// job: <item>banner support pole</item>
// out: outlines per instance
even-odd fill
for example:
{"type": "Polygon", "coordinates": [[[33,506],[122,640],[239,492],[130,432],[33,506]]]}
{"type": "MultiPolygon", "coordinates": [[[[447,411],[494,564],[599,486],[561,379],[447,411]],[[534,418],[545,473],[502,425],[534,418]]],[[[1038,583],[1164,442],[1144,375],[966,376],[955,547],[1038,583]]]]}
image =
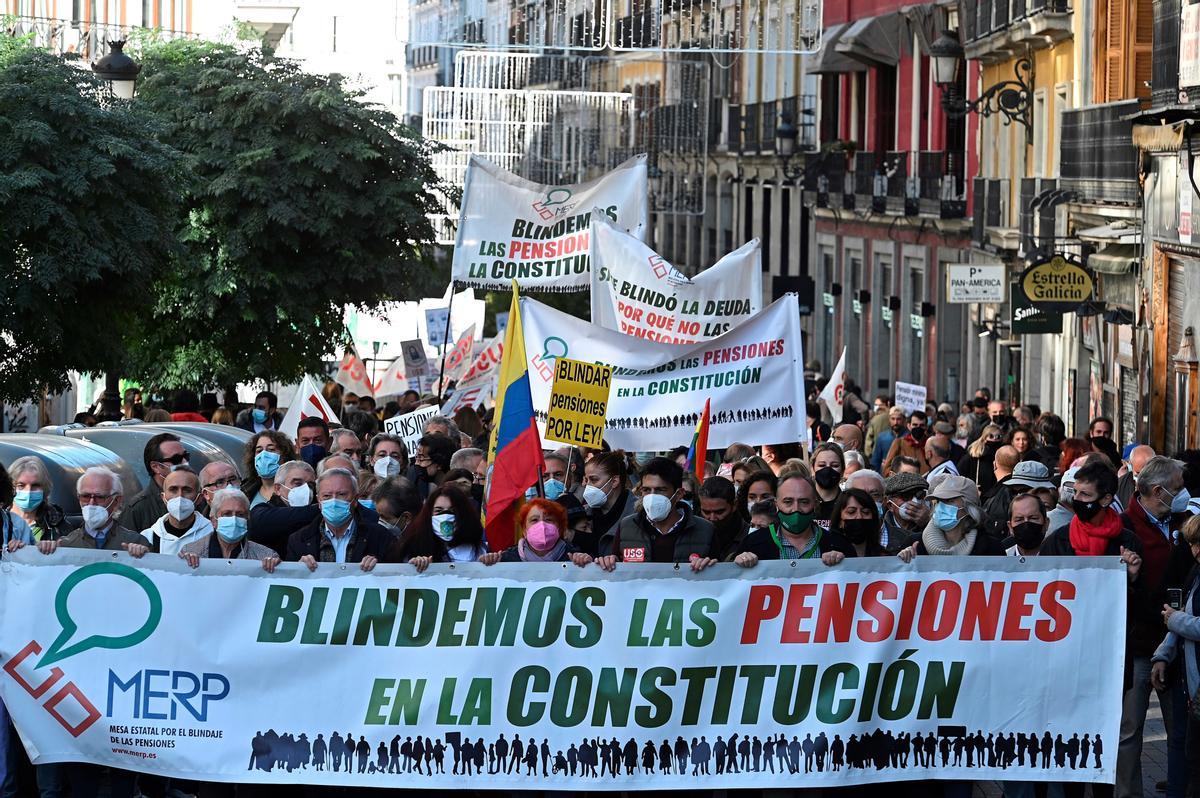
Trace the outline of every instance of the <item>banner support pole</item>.
{"type": "Polygon", "coordinates": [[[443,397],[445,386],[443,383],[445,371],[445,344],[450,335],[451,325],[452,310],[456,284],[454,280],[451,280],[450,287],[450,297],[447,312],[447,316],[442,345],[440,349],[440,368],[438,382],[438,396],[439,402],[443,397]]]}

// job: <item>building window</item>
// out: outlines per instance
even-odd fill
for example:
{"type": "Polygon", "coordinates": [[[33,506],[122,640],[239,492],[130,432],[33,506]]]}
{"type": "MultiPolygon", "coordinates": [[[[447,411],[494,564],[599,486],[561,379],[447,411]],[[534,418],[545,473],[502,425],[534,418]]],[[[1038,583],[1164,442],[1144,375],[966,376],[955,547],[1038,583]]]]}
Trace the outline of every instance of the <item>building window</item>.
{"type": "Polygon", "coordinates": [[[1047,146],[1047,137],[1049,121],[1046,114],[1046,90],[1035,91],[1032,115],[1033,125],[1033,163],[1032,176],[1041,177],[1046,174],[1046,167],[1045,163],[1047,146]]]}
{"type": "Polygon", "coordinates": [[[1136,98],[1148,99],[1150,95],[1149,83],[1152,79],[1154,6],[1153,0],[1096,0],[1096,18],[1095,103],[1107,103],[1136,98]]]}

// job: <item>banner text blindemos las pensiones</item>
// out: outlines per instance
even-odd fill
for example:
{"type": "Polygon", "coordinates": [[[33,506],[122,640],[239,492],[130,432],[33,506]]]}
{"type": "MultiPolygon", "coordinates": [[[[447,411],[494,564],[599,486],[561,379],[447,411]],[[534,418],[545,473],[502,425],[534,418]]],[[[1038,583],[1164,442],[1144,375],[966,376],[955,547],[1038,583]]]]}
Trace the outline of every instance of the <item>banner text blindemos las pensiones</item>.
{"type": "Polygon", "coordinates": [[[409,566],[381,566],[367,575],[354,566],[321,566],[315,574],[290,563],[268,576],[254,563],[205,560],[195,572],[176,559],[61,551],[48,557],[26,550],[6,559],[0,584],[0,691],[34,762],[84,761],[196,780],[433,788],[658,789],[812,786],[930,778],[1111,782],[1114,774],[1122,684],[1125,577],[1117,558],[919,558],[909,566],[889,557],[840,564],[769,562],[749,570],[723,564],[698,575],[669,566],[621,564],[613,574],[563,564],[434,567],[420,576],[409,566]]]}

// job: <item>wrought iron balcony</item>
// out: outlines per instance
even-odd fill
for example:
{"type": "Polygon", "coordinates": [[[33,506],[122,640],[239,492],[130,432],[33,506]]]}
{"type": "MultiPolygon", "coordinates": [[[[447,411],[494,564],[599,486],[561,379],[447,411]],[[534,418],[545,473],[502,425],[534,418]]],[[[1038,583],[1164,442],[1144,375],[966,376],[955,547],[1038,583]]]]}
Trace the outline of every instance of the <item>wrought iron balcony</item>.
{"type": "Polygon", "coordinates": [[[109,41],[127,40],[133,30],[153,31],[151,35],[160,40],[171,40],[183,38],[198,38],[197,34],[183,31],[87,21],[31,16],[3,16],[3,33],[16,38],[29,37],[32,46],[46,49],[57,55],[77,54],[84,61],[95,61],[109,52],[109,41]]]}
{"type": "Polygon", "coordinates": [[[963,153],[955,151],[925,151],[917,153],[917,185],[920,214],[944,219],[963,219],[966,214],[966,189],[963,174],[963,153]]]}

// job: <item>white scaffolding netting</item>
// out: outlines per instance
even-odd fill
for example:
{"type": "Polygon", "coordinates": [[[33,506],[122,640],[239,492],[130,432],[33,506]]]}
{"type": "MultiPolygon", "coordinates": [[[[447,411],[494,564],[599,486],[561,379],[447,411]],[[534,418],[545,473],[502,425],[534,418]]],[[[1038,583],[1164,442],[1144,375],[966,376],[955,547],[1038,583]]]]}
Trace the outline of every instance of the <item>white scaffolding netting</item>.
{"type": "Polygon", "coordinates": [[[597,51],[606,49],[629,52],[645,50],[716,52],[775,53],[813,52],[819,47],[822,27],[822,0],[537,0],[431,0],[424,2],[413,1],[410,7],[410,44],[526,50],[597,51]]]}

